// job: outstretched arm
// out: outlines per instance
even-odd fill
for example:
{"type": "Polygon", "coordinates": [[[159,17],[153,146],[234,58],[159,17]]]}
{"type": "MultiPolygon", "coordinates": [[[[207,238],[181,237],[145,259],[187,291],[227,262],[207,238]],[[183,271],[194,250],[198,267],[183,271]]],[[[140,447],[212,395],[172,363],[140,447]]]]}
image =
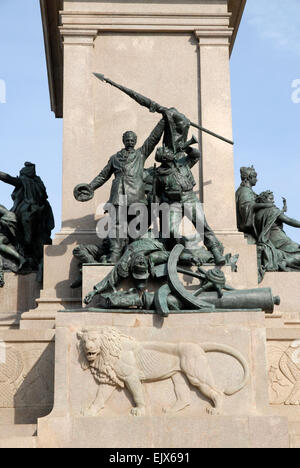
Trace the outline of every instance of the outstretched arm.
{"type": "Polygon", "coordinates": [[[19,179],[11,176],[10,175],[3,172],[0,172],[0,179],[1,181],[14,186],[17,187],[19,184],[19,179]]]}
{"type": "Polygon", "coordinates": [[[262,209],[270,208],[274,207],[274,204],[272,203],[254,203],[253,206],[253,210],[256,212],[262,209]]]}
{"type": "Polygon", "coordinates": [[[155,147],[159,142],[161,138],[164,131],[165,125],[165,120],[161,119],[154,129],[141,148],[141,151],[144,156],[145,160],[148,158],[153,151],[155,147]]]}
{"type": "Polygon", "coordinates": [[[278,219],[282,222],[288,225],[296,228],[300,228],[300,222],[283,214],[281,214],[278,219]]]}
{"type": "Polygon", "coordinates": [[[113,169],[112,160],[111,158],[106,166],[94,180],[89,184],[92,189],[95,190],[99,188],[103,185],[109,180],[113,173],[113,169]]]}

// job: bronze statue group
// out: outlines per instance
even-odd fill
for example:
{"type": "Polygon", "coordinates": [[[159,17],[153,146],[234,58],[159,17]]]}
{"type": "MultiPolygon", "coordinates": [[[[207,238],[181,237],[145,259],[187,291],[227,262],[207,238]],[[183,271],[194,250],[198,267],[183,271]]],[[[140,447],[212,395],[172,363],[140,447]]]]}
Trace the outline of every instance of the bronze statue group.
{"type": "MultiPolygon", "coordinates": [[[[201,159],[201,152],[192,146],[198,142],[195,137],[188,141],[190,126],[197,126],[175,108],[166,108],[136,92],[115,83],[101,75],[95,76],[119,89],[140,104],[153,112],[159,113],[162,117],[142,146],[137,148],[137,135],[132,131],[127,131],[123,136],[123,148],[111,157],[102,171],[89,183],[82,183],[75,187],[74,196],[77,201],[86,202],[94,198],[94,193],[114,176],[107,208],[112,207],[114,215],[110,218],[110,229],[106,237],[91,245],[79,245],[74,250],[74,255],[79,261],[79,276],[70,286],[75,289],[82,285],[82,264],[96,263],[112,265],[111,273],[99,282],[84,300],[88,306],[97,295],[99,306],[107,308],[127,308],[156,309],[167,315],[170,310],[180,310],[184,308],[212,310],[216,304],[223,310],[226,302],[232,308],[240,307],[241,297],[249,298],[249,291],[235,293],[226,282],[222,267],[227,264],[235,271],[238,255],[224,254],[224,248],[208,224],[201,204],[194,190],[196,183],[191,170],[201,159]],[[128,224],[135,219],[131,207],[138,206],[145,215],[144,231],[136,238],[129,230],[122,237],[124,206],[128,224]],[[204,245],[190,250],[186,244],[186,238],[179,233],[183,216],[189,217],[204,245]],[[181,272],[199,279],[200,287],[194,294],[188,293],[179,282],[176,275],[181,272]],[[165,213],[157,213],[158,236],[151,231],[153,205],[168,207],[165,213]],[[147,285],[150,279],[163,283],[156,294],[147,292],[147,285]],[[145,163],[156,147],[155,166],[145,169],[145,163]],[[131,281],[132,288],[128,287],[127,291],[117,291],[117,286],[125,279],[131,281]],[[168,228],[168,236],[164,236],[162,227],[165,221],[168,228]],[[210,264],[214,267],[208,272],[201,267],[205,264],[210,264]],[[156,148],[162,140],[162,145],[156,148]]],[[[51,232],[54,227],[54,221],[45,186],[37,174],[33,163],[26,163],[17,178],[0,172],[0,180],[13,186],[13,206],[11,211],[0,205],[0,286],[4,285],[4,269],[20,274],[37,271],[39,281],[42,277],[43,255],[43,246],[51,244],[51,232]]],[[[258,275],[260,282],[267,271],[300,271],[300,246],[287,237],[283,229],[284,224],[299,228],[300,222],[286,216],[287,207],[285,199],[282,211],[275,206],[273,193],[269,191],[256,195],[253,189],[257,182],[255,168],[241,168],[242,183],[236,194],[237,218],[238,229],[246,235],[249,242],[257,245],[258,275]]],[[[246,305],[256,308],[266,299],[255,289],[246,305]]],[[[199,128],[229,143],[233,143],[203,128],[199,128]]],[[[270,309],[279,301],[272,297],[270,309]]]]}
{"type": "Polygon", "coordinates": [[[241,185],[236,193],[237,219],[238,229],[246,234],[249,242],[257,245],[258,270],[259,280],[261,283],[266,272],[291,271],[300,271],[300,245],[289,238],[284,231],[284,224],[300,229],[300,222],[287,216],[286,217],[287,206],[285,198],[282,210],[275,206],[274,195],[271,191],[265,191],[259,195],[254,192],[253,188],[257,183],[257,174],[253,166],[241,168],[241,185]]]}
{"type": "Polygon", "coordinates": [[[36,169],[34,164],[26,162],[17,177],[13,177],[0,171],[0,180],[3,182],[13,186],[14,190],[12,194],[13,206],[10,211],[0,204],[0,285],[3,287],[5,283],[4,278],[4,270],[9,270],[19,274],[27,274],[33,272],[38,272],[37,279],[40,283],[42,279],[43,259],[43,253],[44,245],[51,245],[51,232],[54,227],[54,219],[51,207],[48,201],[48,196],[44,185],[40,177],[36,176],[36,169]]]}
{"type": "MultiPolygon", "coordinates": [[[[194,190],[196,184],[191,169],[197,164],[201,157],[199,150],[192,147],[197,141],[194,137],[188,142],[188,133],[192,124],[187,117],[174,108],[166,108],[143,96],[138,93],[115,83],[101,75],[95,75],[101,80],[114,86],[151,111],[161,114],[163,118],[158,123],[148,138],[140,148],[136,149],[137,137],[134,132],[128,130],[123,136],[124,148],[110,158],[106,166],[92,182],[79,184],[74,190],[74,196],[79,202],[91,201],[95,191],[101,187],[114,175],[109,202],[114,208],[115,216],[108,236],[101,245],[79,245],[74,251],[74,255],[80,262],[79,268],[84,263],[106,263],[114,265],[110,274],[99,282],[85,298],[85,302],[88,306],[97,295],[98,306],[105,308],[126,308],[135,307],[145,309],[154,308],[167,314],[169,310],[179,310],[184,308],[211,309],[212,304],[223,297],[225,289],[228,297],[233,298],[235,294],[227,284],[221,268],[227,263],[235,270],[238,256],[224,255],[224,248],[208,224],[201,204],[194,190]],[[134,203],[148,207],[147,219],[153,203],[166,204],[169,209],[159,218],[160,224],[159,236],[154,239],[150,221],[145,232],[137,239],[132,239],[128,230],[127,240],[118,235],[121,229],[120,213],[124,204],[125,198],[128,212],[134,203]],[[176,280],[170,281],[171,276],[180,271],[186,274],[188,270],[183,270],[181,265],[196,266],[199,271],[190,275],[198,278],[202,284],[192,299],[191,294],[188,298],[176,280]],[[180,227],[183,216],[187,216],[196,229],[205,246],[191,251],[186,248],[184,237],[180,235],[180,227]],[[145,162],[162,138],[164,144],[156,149],[155,160],[159,165],[145,170],[145,162]],[[147,291],[147,285],[150,278],[165,282],[156,295],[147,291]],[[183,246],[176,264],[168,271],[173,254],[173,250],[178,244],[183,246]],[[130,280],[133,287],[125,291],[117,291],[117,286],[124,279],[130,280]],[[167,217],[168,238],[162,235],[163,216],[167,217]],[[214,264],[215,268],[206,272],[201,268],[204,263],[214,264]],[[215,293],[213,302],[210,297],[205,300],[203,294],[215,293]],[[118,234],[111,236],[111,231],[118,234]],[[162,302],[166,305],[163,311],[162,302]]],[[[81,267],[80,274],[71,287],[76,288],[82,286],[81,267]]],[[[265,209],[271,209],[271,203],[265,203],[265,209]]],[[[234,309],[233,301],[228,301],[234,309]]],[[[260,297],[256,304],[260,305],[260,297]]],[[[223,138],[214,134],[218,138],[223,138]]]]}

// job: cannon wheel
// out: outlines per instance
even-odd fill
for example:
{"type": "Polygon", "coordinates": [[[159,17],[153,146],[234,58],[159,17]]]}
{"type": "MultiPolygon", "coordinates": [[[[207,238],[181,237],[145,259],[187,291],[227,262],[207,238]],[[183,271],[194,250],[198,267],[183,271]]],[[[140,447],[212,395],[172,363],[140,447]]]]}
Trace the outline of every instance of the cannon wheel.
{"type": "Polygon", "coordinates": [[[154,299],[156,310],[158,314],[164,317],[168,317],[170,311],[169,309],[167,300],[169,295],[172,291],[171,290],[167,284],[164,284],[156,293],[154,299]]]}
{"type": "Polygon", "coordinates": [[[205,309],[205,312],[211,312],[215,310],[215,306],[207,302],[202,300],[195,296],[184,287],[179,278],[178,273],[182,273],[194,278],[202,279],[200,274],[178,267],[179,258],[184,249],[184,245],[180,245],[175,246],[170,255],[167,266],[168,274],[168,280],[169,286],[167,285],[162,286],[155,295],[155,303],[158,313],[163,316],[167,317],[170,312],[167,301],[168,296],[171,292],[176,296],[191,309],[198,310],[205,309]]]}

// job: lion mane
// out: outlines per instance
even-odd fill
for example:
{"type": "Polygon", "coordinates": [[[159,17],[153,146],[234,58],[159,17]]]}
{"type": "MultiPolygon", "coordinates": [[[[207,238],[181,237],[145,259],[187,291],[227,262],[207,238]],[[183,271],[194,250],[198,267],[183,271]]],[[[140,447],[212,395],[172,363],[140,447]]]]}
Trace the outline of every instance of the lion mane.
{"type": "Polygon", "coordinates": [[[93,376],[97,383],[115,385],[124,388],[124,382],[120,380],[115,371],[115,364],[119,359],[123,348],[122,344],[122,340],[135,341],[134,339],[121,333],[117,328],[103,326],[105,327],[91,328],[85,328],[78,334],[79,342],[78,347],[80,364],[84,370],[90,369],[93,376]],[[97,338],[97,356],[93,363],[91,363],[87,360],[86,353],[86,342],[91,334],[95,334],[97,338]]]}

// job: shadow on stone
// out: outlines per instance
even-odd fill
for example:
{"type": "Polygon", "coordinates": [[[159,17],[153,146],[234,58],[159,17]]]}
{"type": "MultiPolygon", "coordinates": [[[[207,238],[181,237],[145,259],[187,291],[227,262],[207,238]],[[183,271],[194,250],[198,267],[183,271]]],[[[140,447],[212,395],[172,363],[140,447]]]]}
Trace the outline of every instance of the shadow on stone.
{"type": "Polygon", "coordinates": [[[15,413],[14,420],[14,424],[37,424],[37,419],[47,415],[52,411],[54,400],[54,343],[50,343],[44,351],[40,355],[41,351],[37,346],[23,352],[21,358],[23,361],[23,372],[26,371],[26,366],[34,364],[30,371],[26,374],[23,381],[17,390],[13,398],[14,402],[13,404],[15,413]]]}

